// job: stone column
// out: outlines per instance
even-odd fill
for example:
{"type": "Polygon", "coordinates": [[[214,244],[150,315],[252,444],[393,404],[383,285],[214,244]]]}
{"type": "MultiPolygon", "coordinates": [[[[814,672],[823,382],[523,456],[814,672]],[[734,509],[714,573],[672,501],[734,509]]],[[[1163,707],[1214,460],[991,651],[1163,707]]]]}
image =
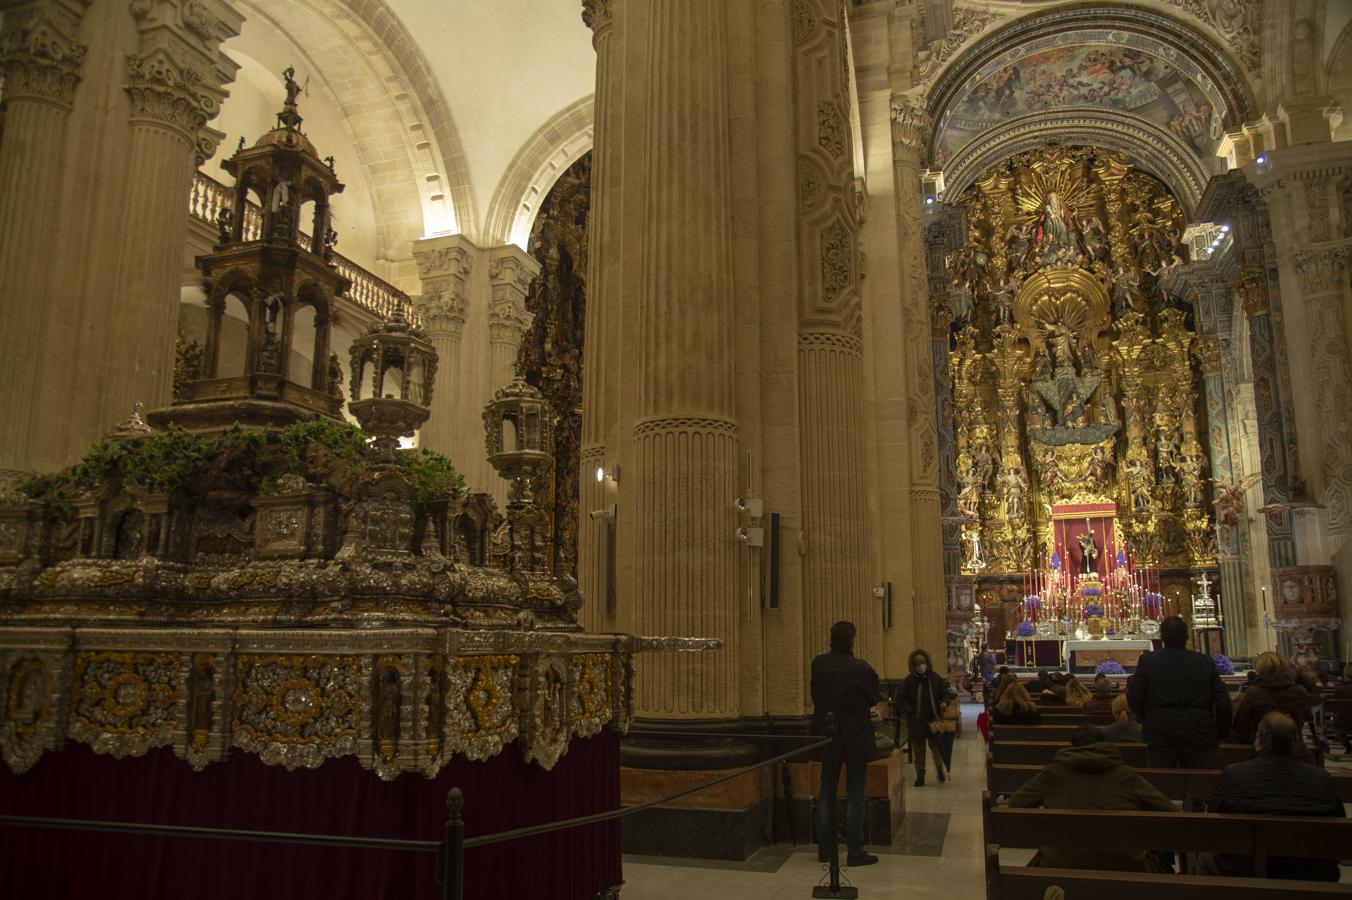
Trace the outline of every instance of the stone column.
{"type": "MultiPolygon", "coordinates": [[[[634,156],[644,205],[632,228],[637,230],[640,290],[634,301],[640,339],[632,351],[637,392],[632,473],[624,473],[624,490],[634,497],[634,594],[634,629],[638,634],[707,636],[722,639],[723,650],[708,654],[647,654],[637,664],[636,708],[640,715],[668,718],[731,718],[738,715],[739,621],[735,500],[738,495],[733,310],[726,9],[723,0],[651,0],[645,59],[646,154],[634,156]]],[[[592,248],[594,256],[605,256],[605,246],[592,248]]]]}
{"type": "Polygon", "coordinates": [[[34,356],[45,346],[42,333],[55,238],[62,207],[59,202],[67,125],[86,47],[76,41],[84,5],[78,2],[2,0],[3,28],[0,32],[0,65],[3,69],[0,146],[0,322],[0,419],[7,423],[5,440],[0,441],[0,479],[7,470],[23,470],[32,465],[28,454],[31,406],[38,394],[37,383],[40,369],[34,356]]]}
{"type": "Polygon", "coordinates": [[[624,101],[617,77],[622,67],[612,46],[616,11],[612,9],[612,0],[583,0],[583,20],[593,31],[593,45],[596,53],[595,118],[592,157],[592,180],[588,238],[590,250],[588,263],[582,375],[582,405],[577,575],[583,604],[578,617],[587,630],[603,630],[606,626],[607,598],[601,596],[597,529],[611,524],[598,525],[589,515],[607,505],[612,487],[594,477],[595,470],[607,466],[607,434],[613,422],[607,410],[607,369],[612,363],[607,354],[607,329],[612,323],[603,315],[607,309],[615,319],[620,305],[618,270],[621,255],[615,233],[619,207],[621,137],[618,131],[624,101]],[[609,248],[607,253],[596,252],[602,246],[609,248]]]}
{"type": "Polygon", "coordinates": [[[491,293],[488,320],[491,351],[491,386],[494,391],[510,383],[515,376],[517,360],[524,332],[530,328],[534,316],[526,310],[525,301],[532,281],[540,270],[540,264],[527,253],[513,244],[491,249],[487,252],[491,293]]]}
{"type": "Polygon", "coordinates": [[[909,97],[896,96],[892,106],[892,146],[901,275],[900,296],[905,323],[906,355],[909,367],[907,413],[910,435],[910,506],[916,646],[926,649],[939,665],[946,645],[946,608],[939,490],[933,349],[931,342],[920,175],[929,132],[929,120],[922,106],[909,97]]]}
{"type": "MultiPolygon", "coordinates": [[[[438,355],[438,384],[433,393],[430,416],[419,435],[420,446],[442,453],[457,462],[461,450],[465,448],[463,413],[460,347],[468,310],[467,282],[473,270],[479,251],[465,236],[457,234],[423,239],[414,243],[413,255],[422,285],[422,293],[413,300],[415,310],[422,320],[425,331],[438,355]]],[[[473,445],[483,456],[483,436],[481,429],[476,432],[473,445]]]]}
{"type": "Polygon", "coordinates": [[[119,266],[111,283],[105,322],[94,345],[102,358],[101,409],[106,421],[97,424],[104,430],[122,420],[138,399],[151,409],[171,402],[181,283],[182,255],[188,227],[187,202],[198,158],[214,155],[216,143],[204,130],[226,96],[224,85],[233,80],[237,65],[219,50],[221,41],[238,33],[243,19],[224,3],[183,2],[170,4],[131,4],[140,44],[127,61],[125,89],[130,99],[130,139],[123,210],[125,226],[117,237],[119,266]]]}
{"type": "MultiPolygon", "coordinates": [[[[495,392],[514,380],[523,333],[530,328],[534,316],[526,310],[525,301],[531,282],[540,269],[539,263],[515,245],[507,245],[486,251],[491,295],[488,311],[488,325],[490,349],[489,392],[495,392]]],[[[508,482],[500,477],[494,480],[489,490],[504,509],[508,496],[508,482]]]]}
{"type": "MultiPolygon", "coordinates": [[[[1246,607],[1245,598],[1248,587],[1242,550],[1247,536],[1247,510],[1223,511],[1218,508],[1216,514],[1217,559],[1220,572],[1220,591],[1222,611],[1225,620],[1226,650],[1229,655],[1249,655],[1248,629],[1251,624],[1246,607]],[[1234,515],[1234,521],[1221,521],[1228,514],[1234,515]]],[[[1204,383],[1208,429],[1207,442],[1212,477],[1217,481],[1230,485],[1237,480],[1230,447],[1230,425],[1224,373],[1224,352],[1220,339],[1213,333],[1204,333],[1198,337],[1195,350],[1204,383]]]]}
{"type": "Polygon", "coordinates": [[[845,76],[843,11],[839,5],[828,4],[798,30],[794,57],[800,180],[798,234],[800,265],[797,350],[802,508],[802,577],[804,662],[827,649],[830,626],[841,619],[854,622],[858,629],[856,655],[876,662],[881,659],[882,615],[869,583],[868,503],[865,460],[863,357],[858,236],[860,212],[855,192],[849,119],[851,102],[845,76]]]}

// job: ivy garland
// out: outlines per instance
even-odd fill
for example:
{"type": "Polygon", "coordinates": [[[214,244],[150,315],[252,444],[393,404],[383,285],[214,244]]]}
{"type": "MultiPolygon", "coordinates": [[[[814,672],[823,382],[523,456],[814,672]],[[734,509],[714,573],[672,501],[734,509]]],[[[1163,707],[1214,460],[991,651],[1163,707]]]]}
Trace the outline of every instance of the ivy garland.
{"type": "MultiPolygon", "coordinates": [[[[49,513],[64,518],[72,514],[78,497],[104,484],[121,493],[133,487],[149,492],[175,494],[190,500],[203,498],[210,489],[233,488],[249,493],[265,493],[279,476],[290,474],[312,477],[311,449],[318,445],[354,474],[363,477],[369,472],[368,437],[356,426],[317,416],[278,433],[236,425],[216,435],[194,435],[176,426],[135,441],[101,441],[91,445],[79,462],[57,473],[32,477],[19,487],[28,497],[44,505],[49,513]]],[[[415,505],[420,508],[464,489],[465,481],[446,456],[424,449],[400,453],[399,472],[414,488],[415,505]]]]}

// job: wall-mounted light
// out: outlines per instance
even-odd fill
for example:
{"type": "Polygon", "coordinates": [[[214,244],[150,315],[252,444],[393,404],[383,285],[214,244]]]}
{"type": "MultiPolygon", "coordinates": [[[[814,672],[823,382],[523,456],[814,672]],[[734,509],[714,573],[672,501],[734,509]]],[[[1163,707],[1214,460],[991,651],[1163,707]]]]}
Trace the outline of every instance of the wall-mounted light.
{"type": "Polygon", "coordinates": [[[595,471],[595,477],[597,482],[603,482],[608,478],[613,482],[619,482],[619,464],[612,464],[609,468],[602,466],[598,466],[595,471]]]}
{"type": "Polygon", "coordinates": [[[764,501],[760,498],[755,498],[739,497],[736,502],[736,506],[739,512],[746,514],[752,518],[762,518],[764,501]]]}
{"type": "Polygon", "coordinates": [[[1259,154],[1255,161],[1258,165],[1262,165],[1266,164],[1267,160],[1267,156],[1259,154]]]}

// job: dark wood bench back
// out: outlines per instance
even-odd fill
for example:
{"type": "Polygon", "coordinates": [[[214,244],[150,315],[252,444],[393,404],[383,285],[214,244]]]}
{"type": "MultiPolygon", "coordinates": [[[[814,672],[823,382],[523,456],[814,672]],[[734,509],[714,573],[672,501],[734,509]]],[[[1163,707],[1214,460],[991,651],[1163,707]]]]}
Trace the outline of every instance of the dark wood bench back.
{"type": "Polygon", "coordinates": [[[989,790],[983,793],[983,819],[984,843],[1008,847],[1026,848],[1073,843],[1078,849],[1171,850],[1178,852],[1219,852],[1248,855],[1275,855],[1338,859],[1352,847],[1352,820],[1323,817],[1261,816],[1184,812],[1030,809],[993,806],[989,790]]]}
{"type": "Polygon", "coordinates": [[[1023,725],[991,724],[991,742],[1006,741],[1053,741],[1069,743],[1071,735],[1080,724],[1048,724],[1038,725],[1023,725]]]}
{"type": "MultiPolygon", "coordinates": [[[[1140,768],[1137,772],[1167,797],[1174,800],[1206,799],[1211,796],[1220,777],[1220,770],[1188,769],[1162,769],[1140,768]]],[[[987,771],[987,789],[995,794],[1012,794],[1027,780],[1041,771],[1041,767],[1034,765],[999,765],[989,764],[987,771]]],[[[1333,774],[1332,778],[1340,799],[1345,803],[1352,803],[1352,775],[1333,774]]]]}
{"type": "MultiPolygon", "coordinates": [[[[994,763],[998,765],[1045,765],[1053,760],[1057,751],[1069,745],[1066,741],[1000,741],[991,743],[991,751],[994,756],[994,763]]],[[[1207,768],[1220,769],[1230,764],[1253,758],[1253,747],[1247,744],[1222,744],[1208,761],[1207,768]]],[[[1120,743],[1116,745],[1121,753],[1125,763],[1136,768],[1146,768],[1146,744],[1120,743]]]]}
{"type": "Polygon", "coordinates": [[[1323,701],[1323,710],[1326,715],[1345,715],[1352,716],[1352,699],[1344,699],[1328,698],[1323,701]]]}
{"type": "Polygon", "coordinates": [[[1352,886],[1311,882],[1248,878],[1234,878],[1118,872],[1096,872],[1084,870],[999,866],[997,846],[987,847],[986,876],[988,900],[1045,900],[1047,890],[1054,886],[1062,889],[1067,900],[1090,898],[1094,900],[1234,900],[1241,897],[1259,900],[1315,900],[1352,895],[1352,886]]]}

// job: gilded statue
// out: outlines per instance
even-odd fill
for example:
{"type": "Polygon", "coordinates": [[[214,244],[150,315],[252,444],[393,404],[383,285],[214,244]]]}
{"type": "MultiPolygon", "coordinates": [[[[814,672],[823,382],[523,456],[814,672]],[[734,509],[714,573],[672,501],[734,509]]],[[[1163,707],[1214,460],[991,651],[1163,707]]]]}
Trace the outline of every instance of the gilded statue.
{"type": "Polygon", "coordinates": [[[1004,469],[999,479],[999,485],[1003,494],[1006,518],[1012,521],[1022,520],[1024,516],[1024,500],[1027,489],[1027,482],[1021,468],[1017,466],[1011,466],[1004,469]]]}

